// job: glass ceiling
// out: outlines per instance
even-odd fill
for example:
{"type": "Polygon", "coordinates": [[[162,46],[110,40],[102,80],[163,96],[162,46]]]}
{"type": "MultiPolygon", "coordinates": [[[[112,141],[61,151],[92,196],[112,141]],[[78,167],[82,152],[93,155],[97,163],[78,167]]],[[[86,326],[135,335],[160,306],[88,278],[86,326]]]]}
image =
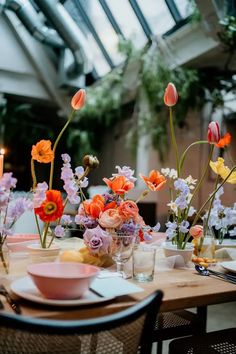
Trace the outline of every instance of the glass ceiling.
{"type": "Polygon", "coordinates": [[[131,39],[134,45],[138,48],[143,47],[147,41],[158,35],[162,35],[178,27],[183,23],[185,19],[191,15],[192,9],[189,0],[65,0],[64,5],[70,14],[83,32],[87,39],[94,59],[93,63],[95,68],[95,72],[99,78],[106,74],[112,69],[123,61],[123,57],[118,51],[118,46],[119,38],[131,39]]]}

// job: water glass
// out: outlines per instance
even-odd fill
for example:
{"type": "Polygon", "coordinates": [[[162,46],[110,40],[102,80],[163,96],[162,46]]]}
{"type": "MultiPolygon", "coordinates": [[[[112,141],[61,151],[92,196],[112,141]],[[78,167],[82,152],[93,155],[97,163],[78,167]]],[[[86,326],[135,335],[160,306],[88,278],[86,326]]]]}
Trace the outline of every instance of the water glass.
{"type": "Polygon", "coordinates": [[[127,235],[123,234],[115,235],[113,233],[112,238],[113,238],[112,247],[111,254],[112,252],[112,258],[116,263],[117,268],[117,272],[121,274],[123,278],[127,277],[124,271],[124,264],[131,258],[136,239],[136,235],[127,235]]]}
{"type": "Polygon", "coordinates": [[[139,247],[133,250],[133,279],[139,282],[146,282],[153,281],[154,275],[155,261],[156,249],[150,246],[144,245],[140,245],[139,247]]]}

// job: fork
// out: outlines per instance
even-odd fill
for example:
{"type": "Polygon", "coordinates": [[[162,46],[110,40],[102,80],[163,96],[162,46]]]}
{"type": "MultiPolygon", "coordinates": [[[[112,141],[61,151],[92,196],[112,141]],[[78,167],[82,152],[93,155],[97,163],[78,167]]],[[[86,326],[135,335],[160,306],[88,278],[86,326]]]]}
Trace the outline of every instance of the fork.
{"type": "Polygon", "coordinates": [[[6,299],[6,300],[16,314],[21,314],[21,310],[19,305],[18,302],[19,301],[14,300],[11,296],[7,290],[4,285],[0,284],[0,294],[4,296],[6,299]]]}

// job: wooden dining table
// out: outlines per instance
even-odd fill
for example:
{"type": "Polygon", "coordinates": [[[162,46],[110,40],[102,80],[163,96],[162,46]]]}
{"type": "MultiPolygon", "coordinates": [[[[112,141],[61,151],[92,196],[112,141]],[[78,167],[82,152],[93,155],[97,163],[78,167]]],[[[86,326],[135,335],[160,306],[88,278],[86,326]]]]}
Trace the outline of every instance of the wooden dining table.
{"type": "MultiPolygon", "coordinates": [[[[128,280],[143,288],[143,291],[127,295],[120,296],[108,301],[88,305],[68,307],[59,307],[39,304],[18,298],[22,311],[22,315],[42,318],[59,319],[78,319],[91,318],[110,314],[125,309],[143,299],[155,290],[159,289],[163,291],[164,296],[160,311],[165,312],[190,308],[200,308],[210,305],[236,301],[236,285],[211,276],[201,276],[193,269],[174,269],[170,270],[157,272],[156,271],[153,282],[141,283],[134,282],[132,279],[128,280]]],[[[11,280],[6,278],[1,280],[9,290],[11,280]]],[[[2,297],[4,304],[4,311],[12,312],[12,310],[2,297]]]]}

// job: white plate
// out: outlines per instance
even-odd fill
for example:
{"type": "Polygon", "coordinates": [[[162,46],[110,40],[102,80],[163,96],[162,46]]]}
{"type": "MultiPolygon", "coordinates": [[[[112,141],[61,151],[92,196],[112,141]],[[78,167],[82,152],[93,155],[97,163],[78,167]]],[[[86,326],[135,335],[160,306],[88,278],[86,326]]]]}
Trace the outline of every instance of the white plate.
{"type": "Polygon", "coordinates": [[[97,303],[101,302],[108,301],[115,297],[103,297],[96,294],[88,290],[80,299],[66,300],[46,299],[38,290],[29,276],[18,279],[12,282],[11,289],[15,294],[24,299],[32,301],[37,303],[58,306],[70,306],[83,305],[97,303]]]}
{"type": "Polygon", "coordinates": [[[229,271],[234,272],[236,273],[236,261],[228,261],[224,262],[221,262],[220,265],[225,269],[229,271]]]}

